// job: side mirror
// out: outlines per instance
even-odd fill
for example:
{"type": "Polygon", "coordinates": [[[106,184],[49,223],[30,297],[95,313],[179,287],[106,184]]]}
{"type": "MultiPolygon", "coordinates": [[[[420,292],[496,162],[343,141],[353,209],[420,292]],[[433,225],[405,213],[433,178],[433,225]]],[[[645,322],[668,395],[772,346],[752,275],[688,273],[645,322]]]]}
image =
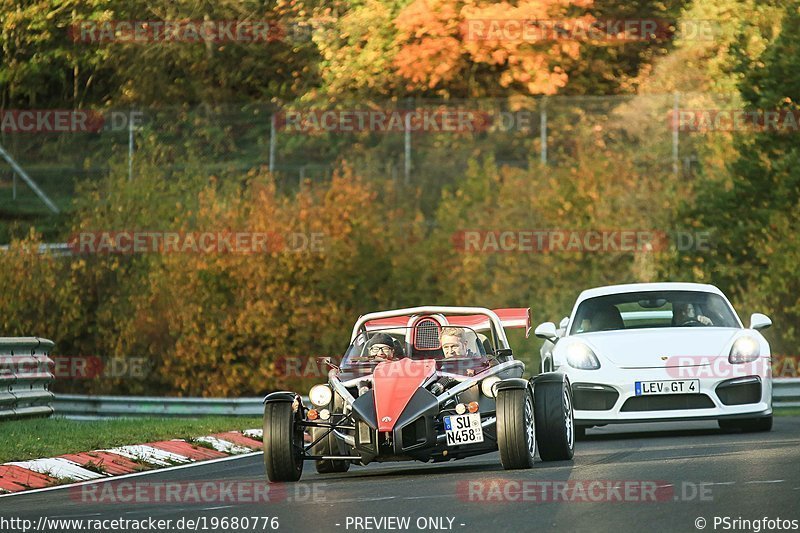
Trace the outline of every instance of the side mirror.
{"type": "Polygon", "coordinates": [[[339,366],[333,363],[331,357],[318,357],[316,359],[319,366],[326,366],[335,371],[339,373],[340,369],[339,366]]]}
{"type": "Polygon", "coordinates": [[[498,349],[495,354],[498,359],[498,360],[503,361],[509,360],[513,355],[513,351],[509,348],[504,348],[506,349],[498,349]]]}
{"type": "Polygon", "coordinates": [[[534,332],[536,337],[548,340],[551,342],[555,342],[557,335],[555,324],[552,322],[546,322],[537,326],[534,332]]]}
{"type": "Polygon", "coordinates": [[[758,330],[765,329],[771,326],[772,322],[770,318],[764,314],[758,313],[753,313],[750,318],[750,329],[758,330]]]}
{"type": "Polygon", "coordinates": [[[560,338],[564,337],[566,333],[566,329],[569,323],[569,317],[564,317],[560,322],[557,331],[557,336],[560,338]]]}

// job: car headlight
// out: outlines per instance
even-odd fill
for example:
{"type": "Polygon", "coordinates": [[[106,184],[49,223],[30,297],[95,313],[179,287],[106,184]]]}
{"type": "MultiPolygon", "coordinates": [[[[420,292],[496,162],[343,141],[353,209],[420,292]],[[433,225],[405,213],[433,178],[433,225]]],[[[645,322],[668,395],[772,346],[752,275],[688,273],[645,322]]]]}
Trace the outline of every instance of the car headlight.
{"type": "Polygon", "coordinates": [[[333,396],[331,389],[327,385],[322,384],[316,385],[310,389],[309,395],[309,399],[312,404],[318,407],[324,407],[330,404],[333,396]]]}
{"type": "Polygon", "coordinates": [[[501,381],[499,377],[495,376],[491,376],[484,379],[481,383],[481,391],[486,397],[493,398],[496,396],[496,392],[493,390],[493,386],[497,383],[501,381]]]}
{"type": "Polygon", "coordinates": [[[600,363],[597,357],[591,349],[587,345],[580,342],[574,342],[569,345],[566,350],[566,360],[569,365],[570,366],[577,369],[592,370],[600,368],[600,363]]]}
{"type": "Polygon", "coordinates": [[[757,359],[760,354],[760,345],[757,339],[750,336],[742,336],[733,343],[729,356],[729,362],[733,364],[738,364],[751,362],[757,359]]]}

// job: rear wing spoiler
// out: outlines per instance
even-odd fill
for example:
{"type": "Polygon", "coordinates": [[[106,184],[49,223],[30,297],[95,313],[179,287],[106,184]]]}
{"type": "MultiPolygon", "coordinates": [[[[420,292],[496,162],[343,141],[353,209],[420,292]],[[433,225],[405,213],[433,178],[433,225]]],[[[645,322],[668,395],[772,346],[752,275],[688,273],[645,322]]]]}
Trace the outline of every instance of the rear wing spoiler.
{"type": "MultiPolygon", "coordinates": [[[[526,339],[530,336],[532,326],[531,319],[530,308],[502,308],[493,310],[498,317],[504,329],[513,329],[524,328],[526,339]]],[[[462,316],[447,317],[450,325],[457,326],[469,327],[473,329],[488,329],[490,326],[490,321],[488,317],[484,315],[468,315],[462,316]]]]}
{"type": "MultiPolygon", "coordinates": [[[[513,329],[524,328],[526,338],[530,336],[531,326],[531,319],[530,308],[504,308],[491,310],[497,315],[504,329],[513,329]]],[[[472,329],[490,329],[492,321],[488,315],[480,314],[465,314],[463,315],[450,315],[446,317],[448,324],[454,326],[468,327],[472,329]]],[[[367,321],[363,324],[367,330],[385,329],[407,327],[411,324],[412,315],[401,315],[384,318],[377,318],[367,321]]]]}

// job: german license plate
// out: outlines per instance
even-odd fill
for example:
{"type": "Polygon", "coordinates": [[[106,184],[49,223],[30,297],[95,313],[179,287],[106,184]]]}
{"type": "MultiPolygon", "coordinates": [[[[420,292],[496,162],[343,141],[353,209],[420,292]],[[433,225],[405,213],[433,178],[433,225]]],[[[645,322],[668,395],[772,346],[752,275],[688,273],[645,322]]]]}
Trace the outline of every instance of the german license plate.
{"type": "Polygon", "coordinates": [[[674,394],[692,394],[700,392],[699,380],[667,380],[663,381],[639,381],[635,382],[635,396],[653,395],[674,394]]]}
{"type": "Polygon", "coordinates": [[[482,431],[480,414],[475,413],[471,414],[457,415],[444,417],[445,428],[447,441],[448,446],[454,446],[477,443],[483,442],[484,439],[482,431]]]}

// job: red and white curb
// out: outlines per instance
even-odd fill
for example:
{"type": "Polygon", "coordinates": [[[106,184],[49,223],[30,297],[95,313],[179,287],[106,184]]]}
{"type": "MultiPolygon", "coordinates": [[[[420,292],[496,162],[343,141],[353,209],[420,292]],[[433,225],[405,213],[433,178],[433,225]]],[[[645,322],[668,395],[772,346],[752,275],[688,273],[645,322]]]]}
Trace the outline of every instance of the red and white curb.
{"type": "Polygon", "coordinates": [[[79,453],[64,454],[58,457],[12,462],[0,464],[0,494],[19,492],[31,489],[38,489],[67,483],[101,479],[161,468],[250,453],[262,448],[262,430],[252,429],[240,432],[232,431],[201,437],[188,441],[179,439],[147,443],[79,453]]]}

